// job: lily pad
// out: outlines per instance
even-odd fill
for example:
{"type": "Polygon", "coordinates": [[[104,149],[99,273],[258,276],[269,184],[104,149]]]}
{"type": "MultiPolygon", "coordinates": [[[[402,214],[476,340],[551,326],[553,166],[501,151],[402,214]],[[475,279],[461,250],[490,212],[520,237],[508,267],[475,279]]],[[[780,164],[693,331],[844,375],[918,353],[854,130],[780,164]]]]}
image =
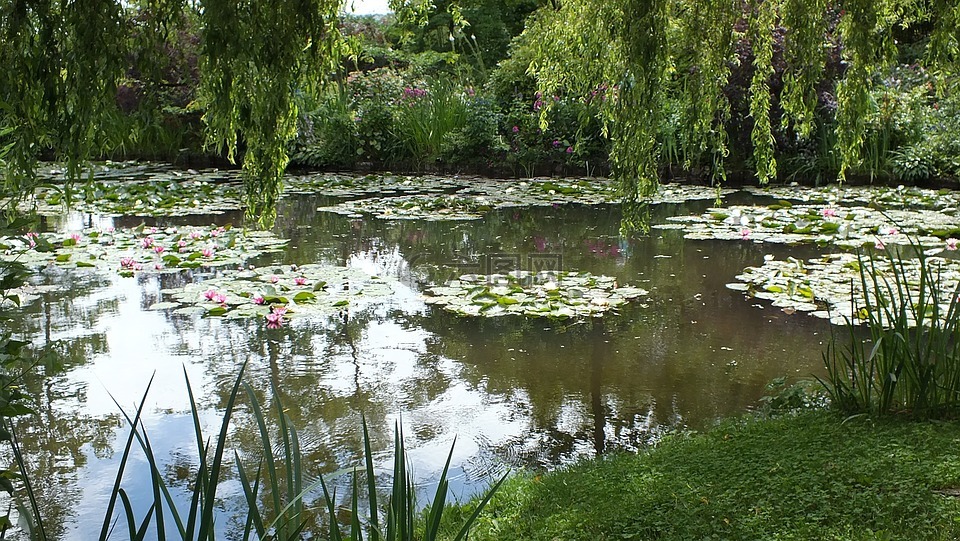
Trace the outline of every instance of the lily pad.
{"type": "Polygon", "coordinates": [[[9,248],[0,254],[0,259],[20,262],[29,267],[41,267],[51,264],[66,268],[78,268],[87,267],[102,271],[119,272],[127,277],[140,272],[174,272],[188,268],[238,266],[263,253],[281,251],[288,241],[280,239],[271,233],[260,231],[246,231],[224,227],[197,227],[193,226],[160,228],[143,226],[133,229],[109,229],[105,230],[87,229],[67,235],[56,233],[29,234],[18,237],[2,237],[0,242],[9,248]]]}
{"type": "Polygon", "coordinates": [[[361,307],[371,302],[380,301],[394,294],[395,281],[373,276],[355,268],[313,264],[300,266],[288,265],[261,267],[244,270],[224,270],[218,277],[178,288],[161,290],[161,295],[168,300],[162,304],[164,309],[174,309],[175,313],[202,313],[210,317],[239,318],[264,317],[277,313],[276,327],[292,317],[332,314],[347,306],[361,307]]]}
{"type": "Polygon", "coordinates": [[[869,207],[839,207],[823,205],[795,205],[787,207],[775,205],[770,207],[760,206],[736,206],[709,209],[701,215],[668,217],[668,224],[652,226],[656,228],[671,229],[682,224],[686,239],[704,240],[713,239],[798,244],[805,243],[830,244],[847,248],[867,246],[908,245],[911,239],[925,247],[943,247],[947,237],[960,229],[960,217],[940,211],[920,209],[879,211],[869,207]]]}
{"type": "Polygon", "coordinates": [[[598,317],[631,301],[648,294],[646,290],[634,287],[619,287],[613,277],[574,272],[549,272],[531,273],[524,270],[509,274],[465,275],[455,280],[425,290],[424,302],[464,316],[479,317],[494,317],[504,315],[515,315],[561,319],[580,317],[598,317]]]}
{"type": "MultiPolygon", "coordinates": [[[[747,267],[737,278],[740,282],[726,285],[731,289],[742,291],[753,297],[771,300],[774,306],[782,308],[786,311],[804,311],[818,317],[829,318],[834,324],[844,324],[848,320],[853,323],[861,323],[867,315],[860,311],[867,303],[861,282],[858,257],[850,253],[840,253],[807,260],[791,258],[780,260],[768,256],[761,267],[747,267]]],[[[939,284],[940,298],[944,303],[941,307],[941,313],[947,314],[948,305],[960,279],[960,260],[937,257],[927,257],[927,263],[940,278],[939,284]]],[[[912,298],[917,299],[920,273],[919,261],[915,259],[903,259],[903,268],[912,298]]],[[[877,258],[873,265],[882,283],[885,278],[893,285],[890,262],[884,258],[877,258]]],[[[876,307],[877,301],[870,291],[870,304],[876,307]]],[[[872,286],[872,279],[868,277],[868,286],[872,286]]]]}

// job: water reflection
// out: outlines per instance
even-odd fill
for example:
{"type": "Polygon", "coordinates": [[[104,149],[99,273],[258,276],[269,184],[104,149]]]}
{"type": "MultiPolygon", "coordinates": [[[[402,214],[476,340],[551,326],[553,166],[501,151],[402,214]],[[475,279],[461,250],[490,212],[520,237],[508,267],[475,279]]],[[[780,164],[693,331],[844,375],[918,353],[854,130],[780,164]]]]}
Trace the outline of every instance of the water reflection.
{"type": "MultiPolygon", "coordinates": [[[[403,285],[391,300],[365,310],[349,309],[329,318],[298,320],[280,330],[267,330],[262,322],[207,319],[149,310],[166,289],[206,277],[200,272],[136,278],[100,277],[77,270],[40,278],[69,285],[63,293],[49,293],[32,305],[17,331],[39,343],[62,347],[64,363],[30,384],[42,403],[40,416],[27,425],[24,446],[40,450],[34,459],[48,515],[63,539],[87,539],[98,528],[124,434],[116,404],[132,409],[153,377],[144,423],[179,497],[184,497],[195,453],[184,375],[188,376],[202,411],[205,431],[213,434],[240,366],[246,365],[246,383],[265,409],[273,411],[275,388],[299,432],[309,478],[359,462],[361,414],[368,420],[379,465],[387,469],[395,424],[401,417],[415,471],[426,489],[438,474],[455,437],[453,489],[460,497],[486,485],[491,476],[517,465],[548,467],[614,449],[638,449],[670,428],[702,426],[718,416],[739,412],[755,404],[766,383],[780,375],[805,376],[819,371],[824,322],[799,315],[789,316],[723,288],[745,266],[759,264],[767,252],[785,257],[787,247],[739,243],[685,241],[677,231],[655,231],[650,237],[620,238],[617,209],[568,207],[506,210],[475,222],[363,221],[315,211],[324,199],[307,196],[284,201],[276,233],[291,239],[289,251],[265,257],[260,262],[345,264],[398,278],[403,285]],[[520,319],[467,320],[422,304],[418,293],[425,283],[479,269],[507,255],[523,266],[550,256],[563,268],[610,275],[652,291],[649,299],[605,319],[574,324],[520,319]]],[[[259,450],[259,430],[245,401],[235,415],[232,440],[243,456],[254,460],[259,450]]],[[[697,212],[708,203],[656,207],[654,221],[671,214],[697,212]]],[[[236,479],[226,479],[223,509],[240,508],[236,479]]],[[[144,482],[145,462],[131,463],[130,482],[144,482]]],[[[193,217],[199,223],[231,223],[237,216],[193,217]]],[[[149,495],[133,491],[142,510],[149,495]]]]}

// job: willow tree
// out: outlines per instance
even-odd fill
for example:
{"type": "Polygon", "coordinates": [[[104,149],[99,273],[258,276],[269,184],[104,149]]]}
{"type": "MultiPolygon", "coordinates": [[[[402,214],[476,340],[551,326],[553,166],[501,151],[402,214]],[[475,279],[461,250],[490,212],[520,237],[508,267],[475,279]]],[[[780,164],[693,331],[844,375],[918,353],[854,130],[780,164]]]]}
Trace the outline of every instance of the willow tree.
{"type": "Polygon", "coordinates": [[[79,179],[84,163],[102,153],[114,135],[107,120],[116,103],[116,87],[124,73],[132,28],[127,24],[124,9],[149,11],[146,39],[162,45],[171,27],[187,10],[195,10],[201,21],[201,85],[198,106],[204,111],[208,142],[232,159],[242,154],[247,212],[263,226],[272,223],[281,187],[281,178],[288,161],[286,146],[296,133],[297,103],[294,94],[311,92],[339,62],[344,51],[336,23],[341,0],[259,0],[235,1],[143,0],[134,3],[117,0],[0,0],[0,100],[0,165],[4,165],[4,193],[12,196],[29,194],[36,185],[35,169],[41,156],[66,160],[69,179],[79,179]]]}
{"type": "Polygon", "coordinates": [[[282,188],[282,176],[288,162],[287,144],[296,134],[298,108],[294,93],[311,91],[337,66],[345,50],[337,26],[337,16],[342,0],[207,0],[202,3],[201,103],[210,141],[233,160],[241,143],[244,147],[243,166],[247,212],[262,225],[272,224],[276,214],[276,204],[282,188]]]}
{"type": "Polygon", "coordinates": [[[926,63],[935,70],[954,70],[960,38],[960,2],[953,0],[845,0],[834,6],[823,0],[560,0],[541,10],[525,32],[525,39],[536,51],[536,60],[529,66],[542,94],[584,94],[601,90],[605,93],[600,113],[612,142],[611,165],[625,201],[625,227],[643,226],[642,201],[657,188],[657,172],[663,141],[660,133],[665,109],[671,111],[679,122],[678,137],[686,163],[707,159],[716,181],[723,179],[728,148],[727,124],[731,106],[724,92],[733,66],[743,59],[737,47],[745,44],[751,49],[752,75],[749,85],[749,113],[752,123],[753,162],[759,182],[764,183],[777,176],[774,130],[791,129],[798,138],[810,137],[815,121],[817,87],[824,79],[825,49],[839,46],[845,68],[835,90],[837,98],[836,127],[837,149],[841,158],[840,178],[860,163],[872,86],[897,53],[892,31],[896,27],[922,23],[932,28],[926,63]],[[782,32],[783,68],[779,96],[771,95],[774,66],[774,45],[782,32]],[[776,99],[782,112],[782,123],[775,126],[771,119],[771,103],[776,99]]]}

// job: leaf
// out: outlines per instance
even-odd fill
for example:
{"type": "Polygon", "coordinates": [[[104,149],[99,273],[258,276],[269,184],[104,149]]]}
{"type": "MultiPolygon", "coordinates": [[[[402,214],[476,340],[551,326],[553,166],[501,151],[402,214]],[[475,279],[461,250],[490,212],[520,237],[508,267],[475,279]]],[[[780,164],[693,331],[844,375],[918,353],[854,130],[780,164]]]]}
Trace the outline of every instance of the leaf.
{"type": "Polygon", "coordinates": [[[97,265],[87,262],[83,261],[79,261],[75,263],[78,268],[95,268],[96,266],[97,265]]]}
{"type": "Polygon", "coordinates": [[[293,296],[293,300],[298,303],[303,302],[311,301],[315,299],[316,295],[310,292],[306,291],[302,291],[293,296]]]}
{"type": "Polygon", "coordinates": [[[206,317],[217,317],[225,315],[229,310],[225,307],[221,306],[217,306],[208,310],[205,314],[206,317]]]}
{"type": "Polygon", "coordinates": [[[69,261],[70,258],[72,254],[67,253],[69,254],[58,254],[55,259],[57,263],[61,263],[69,261]]]}
{"type": "Polygon", "coordinates": [[[348,300],[344,299],[333,304],[332,306],[335,307],[341,307],[346,306],[350,303],[349,302],[348,300]]]}

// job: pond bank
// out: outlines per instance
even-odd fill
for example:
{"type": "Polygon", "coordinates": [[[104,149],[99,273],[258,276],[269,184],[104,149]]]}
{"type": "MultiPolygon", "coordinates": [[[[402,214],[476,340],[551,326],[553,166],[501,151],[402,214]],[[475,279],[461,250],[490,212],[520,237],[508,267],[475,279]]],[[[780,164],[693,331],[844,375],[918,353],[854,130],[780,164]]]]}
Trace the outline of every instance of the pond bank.
{"type": "Polygon", "coordinates": [[[584,540],[619,539],[852,539],[859,540],[892,539],[941,540],[960,538],[960,423],[922,423],[853,419],[843,422],[832,413],[820,410],[771,419],[747,417],[727,420],[701,434],[670,436],[652,450],[638,454],[619,454],[593,459],[544,475],[519,475],[505,483],[484,512],[470,539],[584,540]]]}

